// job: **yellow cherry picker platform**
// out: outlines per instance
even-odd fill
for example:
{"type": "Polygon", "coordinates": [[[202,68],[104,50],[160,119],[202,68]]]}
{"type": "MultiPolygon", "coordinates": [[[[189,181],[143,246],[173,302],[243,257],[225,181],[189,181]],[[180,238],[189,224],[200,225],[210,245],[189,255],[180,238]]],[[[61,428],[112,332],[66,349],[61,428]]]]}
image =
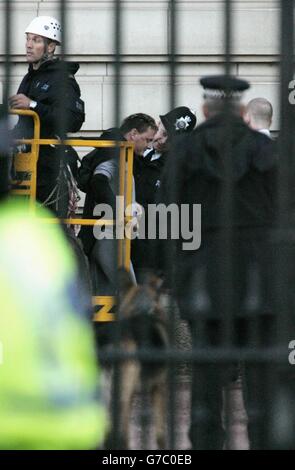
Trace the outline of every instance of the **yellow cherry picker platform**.
{"type": "MultiPolygon", "coordinates": [[[[14,159],[14,169],[13,174],[23,176],[12,181],[12,188],[11,193],[15,195],[27,198],[32,210],[36,207],[37,167],[40,146],[45,145],[69,145],[74,147],[107,148],[119,148],[119,187],[118,196],[122,196],[122,201],[124,201],[124,210],[120,211],[122,215],[122,220],[90,219],[85,219],[77,217],[65,219],[59,219],[52,217],[41,221],[47,223],[63,223],[69,225],[86,225],[90,226],[99,225],[107,225],[122,224],[124,227],[124,238],[118,240],[118,267],[124,267],[128,272],[130,268],[131,242],[130,237],[126,237],[126,232],[125,228],[132,216],[125,216],[125,209],[132,203],[132,180],[133,158],[133,145],[128,142],[76,139],[71,138],[63,141],[56,139],[40,139],[40,122],[38,114],[31,110],[10,110],[10,114],[30,116],[33,120],[34,124],[34,131],[32,139],[23,139],[15,142],[21,149],[23,145],[26,145],[26,153],[21,151],[15,154],[14,159]]],[[[93,295],[94,314],[93,321],[98,322],[106,322],[115,320],[114,309],[116,302],[116,298],[111,296],[99,296],[93,295]]]]}

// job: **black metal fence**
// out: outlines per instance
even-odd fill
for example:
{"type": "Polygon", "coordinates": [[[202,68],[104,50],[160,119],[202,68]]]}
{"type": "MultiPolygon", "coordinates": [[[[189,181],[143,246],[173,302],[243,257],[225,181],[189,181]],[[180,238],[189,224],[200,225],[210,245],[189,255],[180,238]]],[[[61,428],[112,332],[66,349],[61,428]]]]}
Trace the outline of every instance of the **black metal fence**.
{"type": "MultiPolygon", "coordinates": [[[[236,347],[231,340],[235,313],[233,309],[233,290],[235,273],[233,269],[233,235],[232,231],[233,187],[231,168],[231,149],[226,146],[224,164],[227,177],[223,190],[222,217],[227,222],[222,241],[225,262],[220,271],[222,275],[220,281],[227,313],[222,323],[222,340],[218,348],[210,348],[200,337],[203,330],[202,319],[197,322],[197,339],[193,349],[180,350],[175,333],[179,327],[179,319],[174,299],[166,308],[169,315],[169,348],[161,351],[145,347],[145,340],[136,351],[125,351],[119,348],[121,323],[117,322],[116,348],[104,357],[114,364],[112,414],[113,433],[111,444],[112,449],[120,447],[120,406],[122,363],[130,358],[145,363],[156,370],[158,362],[165,363],[168,368],[167,423],[167,448],[176,449],[179,444],[176,438],[182,411],[176,408],[179,403],[178,396],[179,364],[186,364],[189,370],[194,369],[196,375],[194,385],[199,387],[199,401],[194,403],[195,408],[192,412],[202,427],[208,418],[207,397],[203,392],[203,382],[215,386],[215,379],[208,375],[208,371],[218,374],[221,369],[231,363],[250,364],[254,370],[252,385],[256,390],[261,404],[265,400],[273,405],[256,418],[264,421],[264,426],[258,426],[262,447],[295,448],[295,413],[292,372],[288,364],[289,342],[295,335],[293,331],[294,303],[291,296],[294,289],[291,266],[292,246],[294,242],[293,205],[294,179],[294,106],[290,101],[290,85],[294,72],[294,0],[282,0],[278,2],[281,17],[280,40],[280,117],[280,133],[278,141],[279,166],[276,227],[274,239],[275,246],[274,283],[273,287],[277,310],[276,325],[267,346],[260,346],[257,341],[257,325],[251,329],[249,341],[245,348],[236,347]]],[[[116,0],[112,6],[114,14],[114,36],[115,94],[114,125],[119,126],[122,116],[122,89],[121,85],[122,59],[122,14],[123,2],[116,0]]],[[[180,1],[169,0],[169,49],[167,56],[170,72],[170,110],[176,106],[176,80],[179,62],[178,37],[181,32],[178,27],[178,10],[180,1]]],[[[11,1],[5,0],[5,74],[2,112],[8,113],[8,98],[11,93],[11,44],[13,40],[11,25],[11,1]]],[[[233,1],[224,0],[224,72],[227,76],[231,70],[233,43],[233,1]]],[[[60,58],[67,59],[67,11],[69,7],[67,0],[60,0],[57,15],[61,20],[63,35],[60,58]]],[[[148,447],[148,421],[146,411],[149,407],[148,398],[142,393],[143,404],[139,408],[142,432],[142,447],[148,447]]],[[[205,433],[202,437],[203,448],[210,448],[212,436],[205,433]]],[[[60,113],[60,137],[65,138],[63,113],[60,113]]],[[[226,400],[225,408],[227,417],[232,405],[226,400]]],[[[65,94],[61,93],[60,106],[64,107],[65,94]]],[[[195,442],[201,435],[197,432],[192,444],[198,446],[195,442]]],[[[144,385],[148,380],[143,374],[142,378],[144,385]]]]}

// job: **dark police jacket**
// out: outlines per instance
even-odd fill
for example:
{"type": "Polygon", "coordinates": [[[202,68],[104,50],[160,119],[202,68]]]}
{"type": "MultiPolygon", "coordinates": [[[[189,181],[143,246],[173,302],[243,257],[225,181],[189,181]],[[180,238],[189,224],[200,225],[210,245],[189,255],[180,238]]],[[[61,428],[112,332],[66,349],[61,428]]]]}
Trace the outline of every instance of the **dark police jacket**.
{"type": "Polygon", "coordinates": [[[202,235],[201,248],[193,251],[183,249],[182,239],[177,243],[175,270],[177,293],[184,315],[206,314],[215,317],[226,314],[224,301],[225,295],[223,281],[227,275],[225,269],[228,258],[226,247],[222,242],[222,235],[230,222],[225,217],[223,209],[225,195],[224,188],[227,180],[226,163],[226,152],[230,149],[230,164],[232,179],[232,223],[233,236],[231,246],[233,261],[232,271],[233,275],[233,308],[237,314],[249,313],[253,306],[255,312],[266,312],[270,307],[266,305],[269,300],[270,282],[267,278],[271,268],[271,250],[267,249],[270,230],[275,220],[275,196],[277,159],[273,142],[267,137],[250,129],[240,118],[232,116],[228,123],[222,114],[205,122],[183,140],[179,141],[175,147],[168,174],[170,184],[168,194],[163,195],[167,203],[188,204],[191,210],[193,204],[201,204],[202,235]],[[252,269],[256,269],[256,286],[248,285],[252,269]],[[255,309],[252,303],[247,301],[251,295],[257,300],[255,309]]]}
{"type": "MultiPolygon", "coordinates": [[[[81,95],[79,86],[74,76],[80,67],[77,63],[67,63],[63,64],[59,59],[46,60],[39,68],[35,71],[30,63],[28,72],[24,77],[17,92],[26,95],[32,100],[37,101],[37,106],[33,109],[39,116],[41,125],[41,129],[40,133],[42,138],[50,138],[60,134],[58,127],[61,101],[64,99],[64,103],[65,109],[61,110],[65,113],[65,122],[66,132],[75,132],[80,129],[85,119],[84,108],[84,104],[80,97],[81,95]],[[63,66],[64,64],[66,69],[65,78],[65,95],[61,96],[62,91],[63,66]]],[[[31,138],[33,135],[33,128],[32,117],[21,116],[14,130],[14,135],[20,138],[31,138]]]]}
{"type": "MultiPolygon", "coordinates": [[[[84,104],[80,97],[81,95],[79,86],[74,76],[80,67],[77,63],[67,63],[63,64],[58,58],[45,61],[39,68],[35,71],[30,63],[28,72],[24,77],[17,92],[27,96],[32,100],[37,101],[37,106],[33,109],[39,116],[41,125],[40,134],[41,138],[54,138],[59,135],[59,122],[60,114],[63,112],[65,128],[65,132],[75,132],[80,129],[85,119],[84,108],[84,104]],[[63,89],[62,82],[64,75],[63,68],[65,65],[65,83],[63,89]],[[61,110],[61,104],[65,106],[61,110]]],[[[51,168],[57,163],[53,160],[54,148],[47,146],[41,146],[38,164],[38,184],[42,183],[39,178],[46,180],[46,169],[51,168]]],[[[13,137],[17,139],[26,138],[32,138],[33,134],[33,121],[31,117],[24,116],[20,116],[18,122],[13,131],[13,137]]]]}

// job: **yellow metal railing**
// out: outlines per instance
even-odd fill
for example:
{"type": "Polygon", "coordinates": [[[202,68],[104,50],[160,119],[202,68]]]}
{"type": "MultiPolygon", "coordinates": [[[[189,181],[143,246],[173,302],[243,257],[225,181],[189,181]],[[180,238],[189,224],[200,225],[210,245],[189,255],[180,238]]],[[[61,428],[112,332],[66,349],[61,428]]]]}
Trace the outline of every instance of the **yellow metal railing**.
{"type": "MultiPolygon", "coordinates": [[[[28,197],[32,208],[36,207],[35,206],[37,181],[37,165],[39,153],[39,149],[41,145],[69,145],[74,147],[109,148],[119,147],[119,191],[118,196],[123,196],[124,206],[118,212],[121,216],[121,220],[103,220],[72,218],[65,219],[49,218],[46,219],[42,218],[42,222],[49,223],[54,223],[61,222],[66,224],[95,226],[93,225],[113,225],[116,223],[123,227],[124,238],[118,242],[118,267],[124,266],[129,272],[130,266],[131,244],[131,238],[126,236],[125,230],[126,224],[131,220],[131,216],[125,216],[125,210],[132,202],[133,145],[129,142],[105,141],[77,139],[67,139],[63,141],[56,139],[40,139],[40,123],[39,116],[33,110],[11,110],[10,114],[25,116],[31,116],[34,121],[34,128],[33,139],[24,139],[15,141],[17,145],[27,145],[31,147],[27,153],[20,152],[15,155],[14,164],[16,172],[26,176],[18,180],[12,181],[12,194],[28,197]]],[[[114,315],[112,310],[116,302],[114,297],[106,296],[93,296],[93,305],[96,309],[100,306],[100,310],[95,312],[93,320],[97,322],[114,321],[114,315]]]]}
{"type": "MultiPolygon", "coordinates": [[[[37,163],[39,154],[40,136],[40,120],[38,114],[31,110],[10,110],[10,114],[24,116],[29,116],[33,119],[34,125],[34,129],[33,138],[28,141],[31,146],[31,151],[27,153],[20,152],[15,155],[14,162],[15,171],[23,176],[20,180],[18,179],[12,181],[12,194],[23,196],[28,196],[32,208],[34,207],[36,196],[37,170],[37,163]]],[[[17,142],[22,143],[22,140],[17,142]]]]}

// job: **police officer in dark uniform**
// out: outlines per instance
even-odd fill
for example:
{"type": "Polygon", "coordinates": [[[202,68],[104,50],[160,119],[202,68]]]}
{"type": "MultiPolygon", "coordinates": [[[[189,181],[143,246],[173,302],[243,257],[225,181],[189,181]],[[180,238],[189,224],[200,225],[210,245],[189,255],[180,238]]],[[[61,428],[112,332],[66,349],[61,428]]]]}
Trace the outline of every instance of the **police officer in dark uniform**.
{"type": "MultiPolygon", "coordinates": [[[[206,120],[184,140],[177,143],[170,169],[169,179],[172,183],[166,203],[176,202],[180,204],[201,204],[202,216],[202,227],[194,227],[194,231],[201,229],[202,242],[199,251],[184,250],[181,239],[177,245],[175,273],[176,294],[183,318],[188,320],[192,335],[193,347],[211,351],[223,346],[249,346],[254,336],[258,345],[264,347],[273,336],[274,320],[272,305],[272,248],[268,242],[274,221],[274,208],[276,173],[276,158],[271,140],[264,135],[250,129],[242,119],[243,109],[240,102],[242,92],[250,86],[247,82],[230,76],[213,76],[201,79],[201,83],[205,90],[203,110],[206,120]],[[232,205],[230,210],[226,209],[225,198],[229,193],[231,187],[232,205]]],[[[222,397],[222,387],[236,377],[235,366],[229,367],[228,363],[219,364],[209,359],[207,364],[194,363],[193,369],[191,428],[190,435],[194,449],[222,449],[224,444],[224,432],[221,421],[222,397]]],[[[250,444],[252,448],[267,448],[266,419],[269,404],[263,393],[263,388],[246,374],[246,385],[252,384],[247,391],[247,409],[249,424],[250,444]]],[[[263,378],[263,374],[257,374],[257,366],[252,376],[263,378]]]]}
{"type": "MultiPolygon", "coordinates": [[[[61,25],[57,19],[46,16],[40,16],[32,20],[26,30],[26,57],[29,64],[29,69],[22,81],[16,95],[10,97],[9,104],[12,109],[33,109],[39,116],[41,125],[40,134],[41,138],[56,138],[59,134],[60,113],[64,113],[64,132],[75,132],[80,129],[85,119],[84,104],[80,97],[80,88],[74,76],[80,67],[77,63],[62,63],[59,59],[54,57],[55,49],[61,42],[61,25]],[[61,102],[66,107],[61,110],[61,102]]],[[[59,158],[59,153],[54,146],[40,146],[39,157],[37,167],[37,199],[41,202],[47,201],[50,208],[50,196],[56,184],[60,169],[59,158]]],[[[21,115],[13,133],[15,139],[27,138],[33,138],[33,121],[31,117],[21,115]]],[[[77,164],[77,153],[70,147],[66,147],[66,159],[74,171],[77,164]]]]}
{"type": "Polygon", "coordinates": [[[138,280],[143,280],[147,273],[154,270],[157,270],[162,261],[155,259],[155,244],[153,240],[149,240],[147,235],[148,231],[148,205],[162,202],[159,199],[160,190],[164,175],[164,167],[167,160],[169,166],[169,148],[174,137],[193,130],[197,121],[195,114],[189,108],[184,106],[180,106],[168,112],[167,114],[159,116],[158,129],[153,141],[152,148],[148,149],[143,155],[134,155],[134,161],[133,170],[136,192],[136,200],[144,209],[145,219],[146,239],[135,238],[132,242],[132,249],[131,251],[133,264],[138,280]]]}

